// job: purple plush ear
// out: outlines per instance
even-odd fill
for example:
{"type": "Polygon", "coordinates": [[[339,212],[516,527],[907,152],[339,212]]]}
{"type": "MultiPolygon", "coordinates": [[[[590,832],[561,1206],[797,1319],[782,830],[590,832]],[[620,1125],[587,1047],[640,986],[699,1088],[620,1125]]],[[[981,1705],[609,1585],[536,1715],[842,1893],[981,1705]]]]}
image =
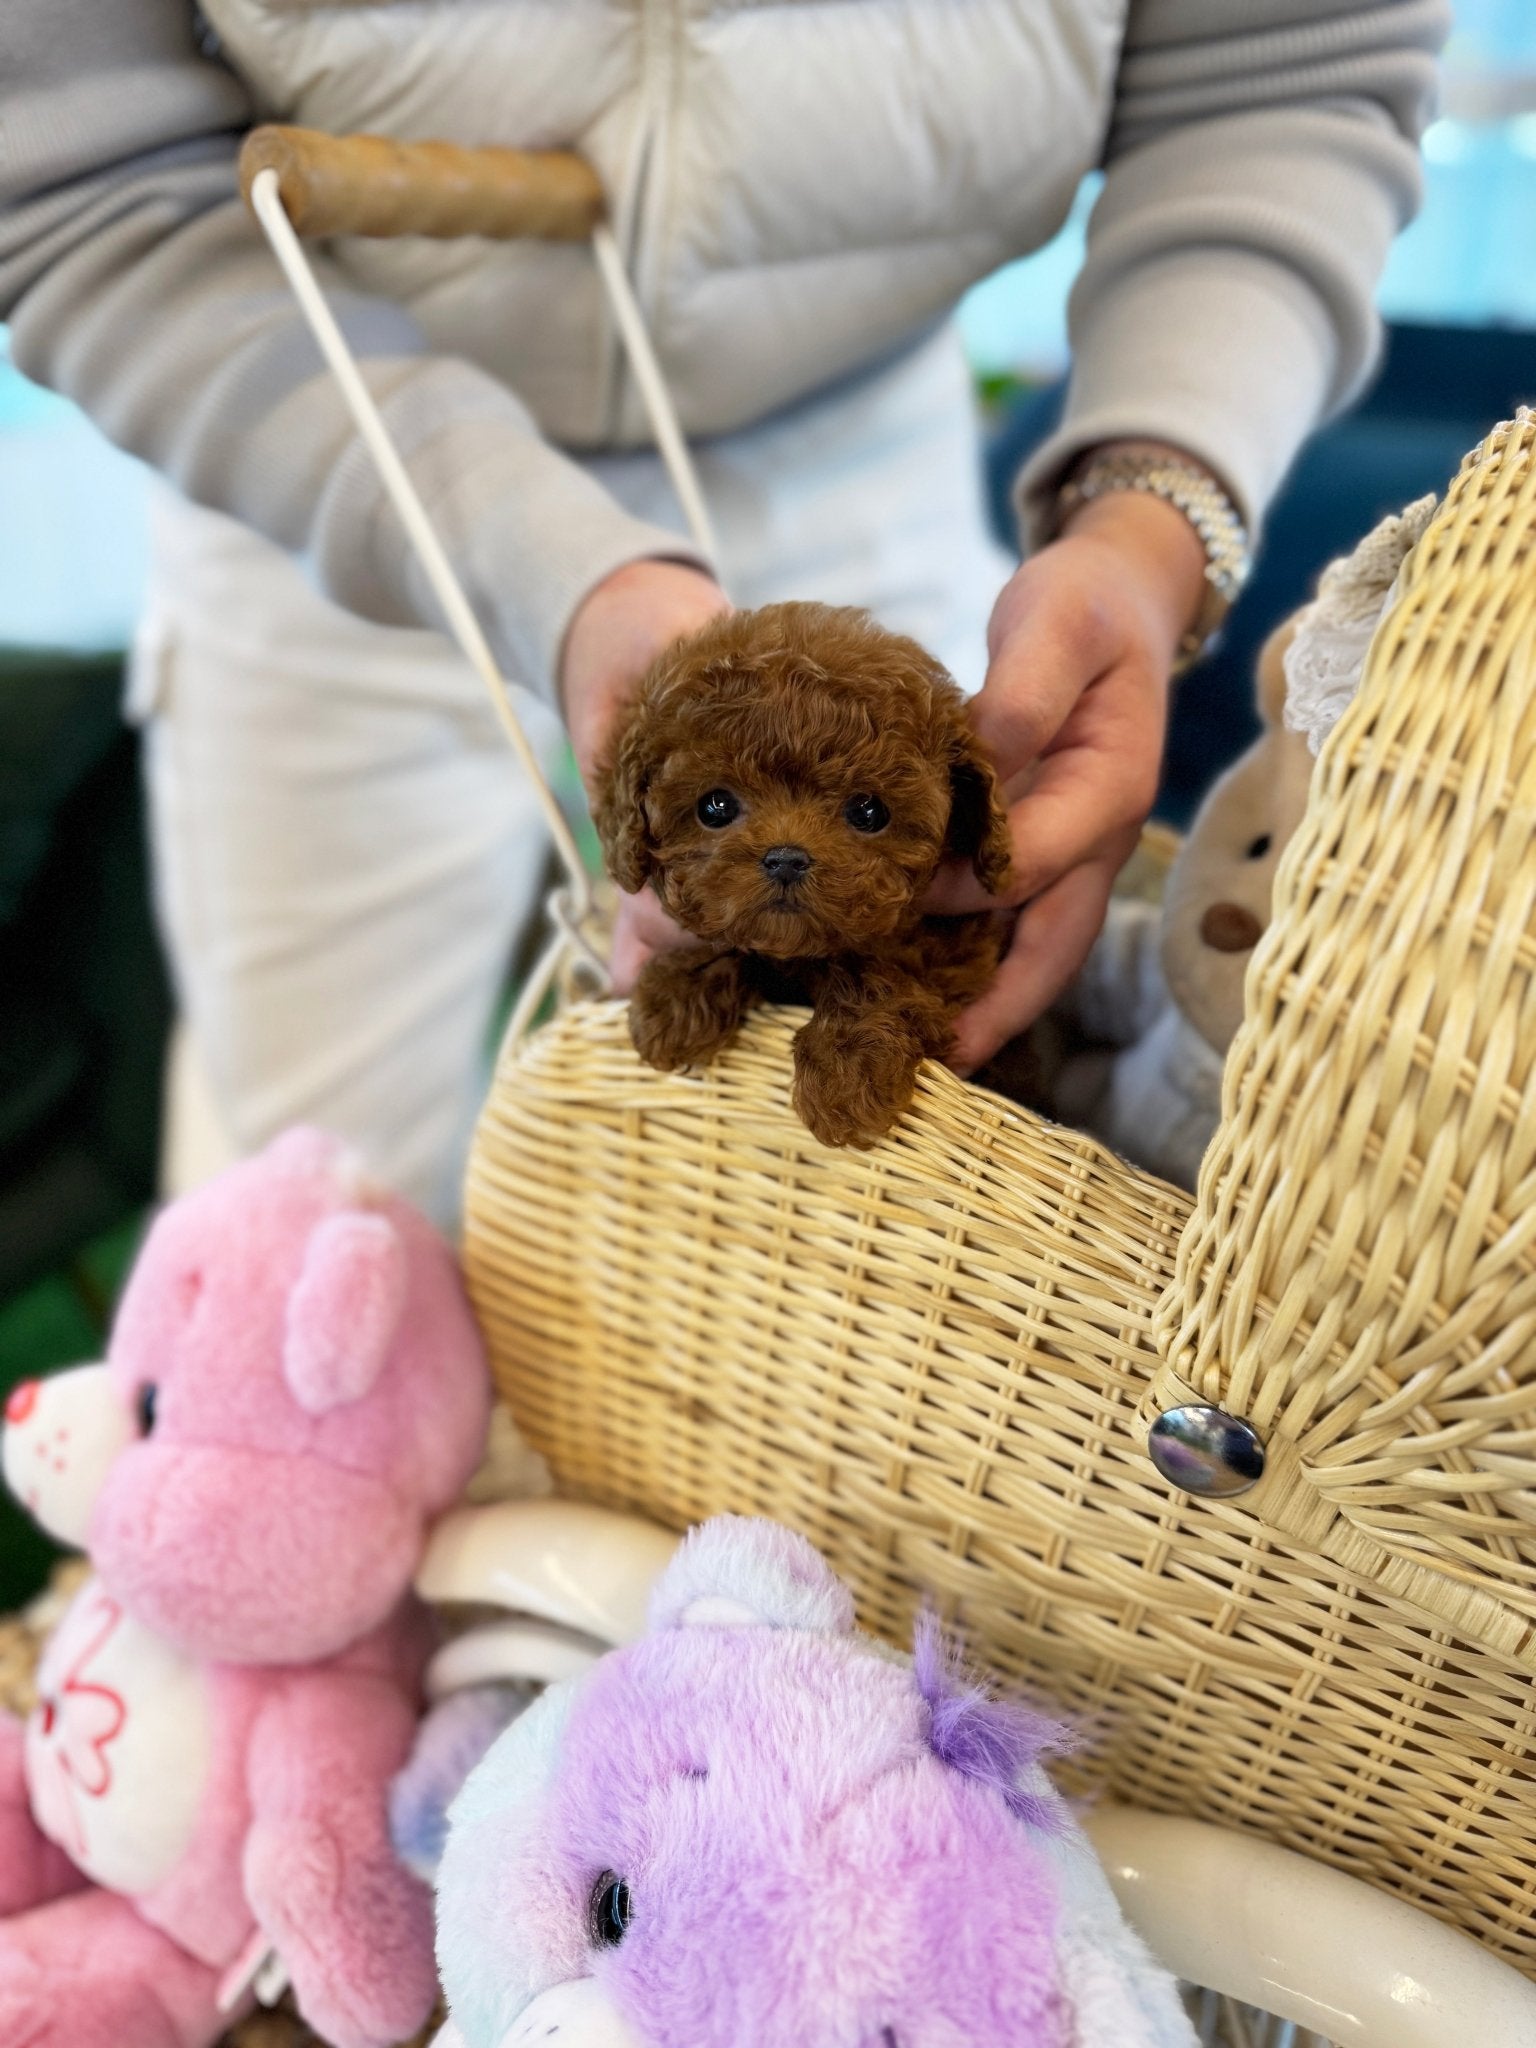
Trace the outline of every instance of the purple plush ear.
{"type": "Polygon", "coordinates": [[[930,1709],[929,1745],[941,1760],[962,1775],[996,1788],[1016,1817],[1047,1829],[1057,1824],[1051,1808],[1025,1790],[1021,1782],[1044,1755],[1071,1747],[1070,1734],[1059,1724],[1019,1702],[996,1697],[967,1677],[956,1651],[946,1641],[936,1617],[925,1612],[915,1629],[913,1668],[918,1689],[930,1709]]]}
{"type": "Polygon", "coordinates": [[[348,1209],[325,1217],[309,1235],[301,1272],[287,1303],[284,1374],[299,1405],[314,1416],[360,1399],[371,1390],[386,1362],[404,1306],[407,1288],[407,1260],[401,1240],[386,1216],[348,1209]]]}
{"type": "Polygon", "coordinates": [[[765,1626],[838,1634],[850,1633],[854,1625],[852,1597],[806,1539],[767,1520],[720,1515],[692,1530],[657,1583],[651,1598],[651,1627],[658,1629],[699,1626],[765,1626]]]}

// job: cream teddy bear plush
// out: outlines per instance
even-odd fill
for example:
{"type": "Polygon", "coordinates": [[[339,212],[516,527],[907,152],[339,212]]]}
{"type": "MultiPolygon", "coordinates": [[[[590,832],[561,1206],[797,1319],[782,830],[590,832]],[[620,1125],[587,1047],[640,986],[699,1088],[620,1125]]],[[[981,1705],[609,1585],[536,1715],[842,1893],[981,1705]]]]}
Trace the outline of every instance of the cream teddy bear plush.
{"type": "Polygon", "coordinates": [[[1264,730],[1210,790],[1167,877],[1163,904],[1116,898],[1106,924],[1065,1004],[1069,1021],[1085,1038],[1113,1049],[1080,1053],[1067,1059],[1054,1089],[1057,1115],[1094,1133],[1137,1165],[1190,1189],[1219,1116],[1225,1053],[1242,1017],[1246,965],[1268,922],[1274,876],[1282,851],[1305,810],[1312,762],[1307,740],[1284,726],[1284,652],[1294,631],[1294,620],[1273,634],[1259,657],[1257,699],[1264,730]]]}
{"type": "Polygon", "coordinates": [[[1225,1054],[1243,1017],[1245,971],[1269,920],[1274,880],[1282,853],[1305,812],[1314,756],[1357,689],[1372,634],[1391,597],[1401,563],[1428,523],[1436,501],[1428,497],[1379,525],[1352,553],[1328,566],[1315,599],[1274,632],[1259,655],[1256,696],[1263,729],[1254,744],[1213,784],[1169,873],[1162,904],[1118,899],[1063,1009],[1069,1026],[1108,1049],[1067,1058],[1051,1092],[1057,1117],[1091,1131],[1144,1169],[1191,1190],[1219,1118],[1225,1054]]]}

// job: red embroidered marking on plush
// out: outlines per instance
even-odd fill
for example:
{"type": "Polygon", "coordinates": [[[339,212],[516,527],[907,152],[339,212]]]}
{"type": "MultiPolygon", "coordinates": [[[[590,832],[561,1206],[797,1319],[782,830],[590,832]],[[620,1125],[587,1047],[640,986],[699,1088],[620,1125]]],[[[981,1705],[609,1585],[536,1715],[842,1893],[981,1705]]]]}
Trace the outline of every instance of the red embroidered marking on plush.
{"type": "Polygon", "coordinates": [[[95,1598],[97,1624],[76,1654],[55,1699],[44,1703],[40,1730],[48,1742],[47,1754],[57,1789],[56,1804],[64,1810],[58,1817],[72,1838],[61,1845],[80,1863],[89,1856],[89,1842],[79,1798],[103,1799],[111,1789],[113,1773],[107,1750],[121,1733],[127,1719],[127,1705],[115,1688],[91,1681],[86,1674],[93,1659],[100,1654],[123,1619],[117,1603],[102,1593],[95,1598]]]}
{"type": "Polygon", "coordinates": [[[127,1718],[127,1707],[121,1695],[112,1687],[92,1682],[84,1676],[92,1660],[103,1650],[123,1618],[118,1603],[103,1595],[99,1600],[100,1626],[83,1647],[63,1680],[61,1704],[65,1726],[60,1758],[67,1776],[89,1797],[102,1798],[112,1789],[112,1765],[106,1751],[121,1733],[127,1718]],[[76,1744],[82,1740],[85,1746],[77,1762],[76,1744]],[[94,1730],[88,1723],[98,1721],[94,1730]]]}

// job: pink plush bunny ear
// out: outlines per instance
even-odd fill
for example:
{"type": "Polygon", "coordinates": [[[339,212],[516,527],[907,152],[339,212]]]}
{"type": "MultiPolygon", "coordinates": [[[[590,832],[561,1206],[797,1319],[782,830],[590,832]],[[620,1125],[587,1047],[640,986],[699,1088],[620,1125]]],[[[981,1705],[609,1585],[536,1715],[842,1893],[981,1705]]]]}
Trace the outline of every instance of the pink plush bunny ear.
{"type": "Polygon", "coordinates": [[[852,1596],[806,1539],[767,1520],[720,1515],[692,1530],[657,1583],[651,1599],[651,1625],[657,1629],[696,1626],[766,1626],[839,1634],[852,1632],[854,1621],[852,1596]]]}
{"type": "Polygon", "coordinates": [[[315,1172],[334,1165],[346,1155],[348,1149],[344,1141],[332,1133],[315,1126],[301,1124],[288,1127],[269,1143],[264,1156],[270,1162],[295,1172],[315,1172]]]}
{"type": "Polygon", "coordinates": [[[367,1201],[372,1188],[359,1152],[338,1134],[316,1126],[294,1124],[271,1141],[262,1156],[264,1162],[296,1176],[327,1179],[346,1202],[367,1201]]]}
{"type": "Polygon", "coordinates": [[[408,1267],[402,1242],[386,1216],[348,1209],[324,1218],[309,1235],[302,1270],[287,1303],[284,1373],[296,1400],[312,1416],[360,1399],[371,1390],[385,1364],[405,1303],[408,1267]]]}

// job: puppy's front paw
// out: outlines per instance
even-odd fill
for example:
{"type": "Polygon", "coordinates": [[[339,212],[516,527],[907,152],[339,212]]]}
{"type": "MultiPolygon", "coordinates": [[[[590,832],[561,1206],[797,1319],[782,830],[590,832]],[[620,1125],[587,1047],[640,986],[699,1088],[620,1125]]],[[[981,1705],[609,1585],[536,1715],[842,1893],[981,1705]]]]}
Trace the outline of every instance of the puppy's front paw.
{"type": "Polygon", "coordinates": [[[641,972],[629,1009],[630,1035],[638,1054],[648,1065],[666,1071],[703,1063],[725,1048],[737,1034],[748,1002],[738,958],[730,954],[716,955],[703,948],[690,948],[653,957],[641,972]]]}
{"type": "Polygon", "coordinates": [[[794,1046],[793,1104],[802,1121],[823,1144],[867,1148],[887,1133],[912,1102],[919,1054],[908,1034],[877,1017],[851,1018],[814,1017],[798,1034],[794,1046]]]}

